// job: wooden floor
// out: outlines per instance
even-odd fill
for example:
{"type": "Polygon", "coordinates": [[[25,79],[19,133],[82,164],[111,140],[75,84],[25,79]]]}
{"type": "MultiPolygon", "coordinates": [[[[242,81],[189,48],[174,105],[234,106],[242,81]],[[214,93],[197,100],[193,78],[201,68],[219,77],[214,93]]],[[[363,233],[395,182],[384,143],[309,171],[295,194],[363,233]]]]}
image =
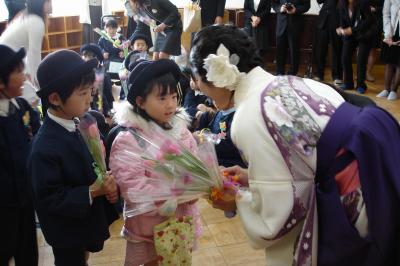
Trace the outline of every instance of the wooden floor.
{"type": "MultiPolygon", "coordinates": [[[[200,200],[198,204],[201,212],[202,221],[204,229],[204,233],[200,240],[200,245],[198,250],[193,253],[193,265],[198,266],[203,266],[244,265],[249,266],[254,265],[265,265],[264,252],[261,250],[253,250],[248,243],[245,233],[242,228],[238,217],[231,219],[225,218],[222,212],[214,209],[204,200],[200,200]]],[[[105,244],[104,250],[100,253],[92,254],[89,261],[89,265],[94,266],[116,266],[123,265],[125,252],[125,240],[120,237],[120,231],[122,224],[121,218],[110,227],[111,237],[105,244]]],[[[368,90],[366,95],[376,101],[378,105],[386,109],[394,115],[400,121],[400,100],[390,102],[384,99],[379,99],[374,96],[383,88],[383,66],[376,66],[373,73],[377,80],[375,83],[368,83],[368,90]]],[[[51,247],[46,244],[39,229],[39,246],[40,266],[46,266],[53,265],[53,257],[51,247]]]]}

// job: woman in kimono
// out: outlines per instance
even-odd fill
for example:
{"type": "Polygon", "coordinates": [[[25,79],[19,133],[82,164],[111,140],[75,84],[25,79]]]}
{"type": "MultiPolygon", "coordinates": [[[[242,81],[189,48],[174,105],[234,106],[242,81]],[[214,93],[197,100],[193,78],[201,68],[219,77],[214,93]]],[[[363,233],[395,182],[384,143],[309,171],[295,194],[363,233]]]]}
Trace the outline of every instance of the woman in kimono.
{"type": "Polygon", "coordinates": [[[195,37],[190,58],[199,88],[218,105],[223,106],[233,101],[236,110],[231,127],[232,140],[248,163],[248,171],[235,167],[224,170],[238,175],[244,187],[237,193],[235,201],[221,200],[214,202],[214,207],[229,211],[237,211],[253,247],[266,250],[266,261],[269,266],[282,265],[399,265],[400,257],[396,249],[400,243],[400,216],[398,209],[400,190],[400,173],[396,168],[400,161],[400,127],[390,114],[376,107],[359,108],[348,103],[330,86],[308,79],[291,76],[274,76],[260,68],[260,59],[254,51],[254,44],[242,31],[233,26],[211,26],[201,30],[195,37]]]}

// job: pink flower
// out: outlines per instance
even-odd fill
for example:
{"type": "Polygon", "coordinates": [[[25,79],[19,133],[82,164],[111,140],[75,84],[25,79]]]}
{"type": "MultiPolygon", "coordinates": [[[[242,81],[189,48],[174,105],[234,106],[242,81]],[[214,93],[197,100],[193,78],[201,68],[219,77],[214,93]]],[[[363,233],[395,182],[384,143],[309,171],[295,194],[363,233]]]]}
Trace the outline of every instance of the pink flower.
{"type": "Polygon", "coordinates": [[[93,124],[89,126],[87,130],[88,136],[91,138],[97,138],[95,139],[99,138],[99,132],[96,124],[93,124]]]}
{"type": "Polygon", "coordinates": [[[183,183],[186,185],[190,184],[191,182],[192,184],[193,178],[187,174],[183,177],[183,183]]]}
{"type": "Polygon", "coordinates": [[[173,154],[177,156],[181,155],[181,151],[179,147],[170,140],[166,140],[162,146],[160,150],[162,152],[168,154],[173,154]]]}

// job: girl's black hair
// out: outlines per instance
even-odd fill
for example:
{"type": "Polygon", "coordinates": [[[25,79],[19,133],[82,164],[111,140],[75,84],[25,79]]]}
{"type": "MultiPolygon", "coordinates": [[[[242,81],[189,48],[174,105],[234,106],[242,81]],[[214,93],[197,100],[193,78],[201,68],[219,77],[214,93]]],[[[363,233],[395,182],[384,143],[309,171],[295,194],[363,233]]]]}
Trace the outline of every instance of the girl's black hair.
{"type": "MultiPolygon", "coordinates": [[[[87,74],[84,75],[61,88],[57,91],[62,102],[63,103],[65,103],[70,96],[71,96],[74,91],[80,87],[89,85],[94,83],[95,79],[95,73],[93,69],[92,71],[87,74]]],[[[48,108],[50,107],[57,110],[57,106],[52,105],[49,101],[47,96],[42,99],[43,110],[43,114],[45,115],[48,108]]]]}
{"type": "Polygon", "coordinates": [[[9,65],[4,71],[0,72],[0,82],[7,86],[11,73],[15,71],[16,70],[21,70],[21,72],[24,68],[24,64],[22,60],[23,59],[16,61],[9,65]]]}
{"type": "Polygon", "coordinates": [[[43,9],[45,3],[51,0],[27,0],[26,7],[27,5],[27,13],[30,14],[34,14],[40,16],[44,21],[45,19],[45,15],[43,9]]]}
{"type": "Polygon", "coordinates": [[[213,25],[201,29],[195,36],[193,42],[193,47],[190,54],[190,62],[193,72],[199,74],[203,82],[208,82],[206,78],[207,71],[203,68],[204,64],[204,59],[210,54],[216,54],[220,44],[223,44],[229,51],[231,55],[234,54],[238,55],[240,59],[237,65],[240,72],[248,73],[252,69],[258,66],[262,66],[263,62],[254,43],[250,38],[245,31],[233,25],[213,25]]]}
{"type": "MultiPolygon", "coordinates": [[[[158,89],[160,96],[164,96],[168,94],[178,93],[178,83],[175,78],[171,73],[167,73],[154,79],[147,83],[144,89],[139,91],[135,96],[135,98],[140,97],[145,101],[147,97],[153,90],[158,89]]],[[[138,106],[135,99],[133,102],[133,111],[148,121],[153,119],[142,109],[138,106]]]]}

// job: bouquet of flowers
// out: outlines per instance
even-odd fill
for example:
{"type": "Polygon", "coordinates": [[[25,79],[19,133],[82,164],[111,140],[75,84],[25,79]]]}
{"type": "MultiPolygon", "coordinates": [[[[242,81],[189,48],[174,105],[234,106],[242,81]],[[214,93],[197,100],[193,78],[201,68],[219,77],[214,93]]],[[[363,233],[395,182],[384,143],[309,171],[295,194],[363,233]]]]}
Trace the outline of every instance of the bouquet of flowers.
{"type": "Polygon", "coordinates": [[[106,32],[101,30],[101,29],[96,27],[93,31],[100,35],[102,37],[103,37],[107,40],[112,43],[115,48],[118,48],[122,50],[124,54],[124,57],[127,57],[129,53],[129,51],[130,41],[128,40],[121,43],[121,41],[117,39],[117,40],[114,39],[109,36],[106,32]]]}
{"type": "Polygon", "coordinates": [[[105,160],[105,149],[102,140],[101,140],[99,131],[96,120],[93,116],[87,113],[82,119],[81,117],[78,127],[79,131],[87,146],[87,147],[91,154],[94,161],[93,163],[93,167],[97,177],[95,184],[99,186],[102,184],[107,170],[105,160]]]}
{"type": "Polygon", "coordinates": [[[199,138],[198,148],[196,153],[191,152],[177,141],[157,130],[151,132],[151,136],[145,136],[135,131],[130,131],[135,137],[141,149],[134,152],[126,150],[116,158],[126,163],[140,163],[145,169],[147,174],[145,180],[147,185],[152,187],[151,193],[144,189],[129,189],[124,197],[127,202],[124,212],[125,216],[129,217],[145,213],[150,211],[157,210],[161,215],[170,216],[174,214],[178,204],[193,200],[202,197],[217,199],[221,197],[226,196],[225,192],[235,191],[239,188],[236,180],[221,176],[219,169],[214,146],[214,142],[210,135],[204,134],[199,138]]]}

